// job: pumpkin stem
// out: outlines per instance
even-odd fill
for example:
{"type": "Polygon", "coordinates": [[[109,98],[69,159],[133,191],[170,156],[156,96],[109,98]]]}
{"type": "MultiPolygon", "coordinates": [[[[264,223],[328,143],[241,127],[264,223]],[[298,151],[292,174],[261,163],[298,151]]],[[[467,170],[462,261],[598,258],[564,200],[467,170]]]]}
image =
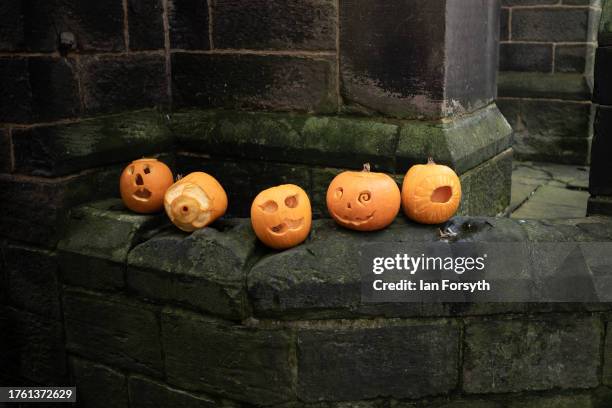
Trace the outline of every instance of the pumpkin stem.
{"type": "Polygon", "coordinates": [[[363,170],[361,171],[365,172],[369,172],[371,171],[371,167],[370,163],[365,163],[363,166],[363,170]]]}
{"type": "Polygon", "coordinates": [[[429,157],[428,160],[428,164],[435,164],[435,162],[433,158],[431,157],[429,157]]]}

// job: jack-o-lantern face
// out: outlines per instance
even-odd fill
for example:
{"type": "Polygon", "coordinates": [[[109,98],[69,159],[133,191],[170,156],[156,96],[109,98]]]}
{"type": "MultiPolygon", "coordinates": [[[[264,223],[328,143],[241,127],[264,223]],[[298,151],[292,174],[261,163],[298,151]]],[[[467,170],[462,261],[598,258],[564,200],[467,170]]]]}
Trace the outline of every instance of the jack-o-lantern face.
{"type": "Polygon", "coordinates": [[[363,231],[371,231],[383,229],[394,221],[400,207],[400,191],[395,181],[389,176],[383,173],[369,172],[369,165],[365,165],[362,172],[347,171],[336,176],[329,186],[327,193],[327,203],[328,211],[335,221],[346,228],[363,231]]]}
{"type": "Polygon", "coordinates": [[[457,211],[461,201],[462,193],[460,179],[452,169],[446,166],[437,164],[430,158],[428,164],[413,166],[407,173],[403,181],[402,194],[402,203],[405,214],[414,221],[425,224],[440,224],[450,219],[457,211]]]}
{"type": "Polygon", "coordinates": [[[268,246],[275,249],[286,249],[297,245],[304,241],[310,233],[312,220],[312,214],[310,201],[305,191],[297,185],[288,184],[271,188],[260,192],[255,199],[251,208],[251,220],[254,232],[261,241],[268,246]]]}
{"type": "Polygon", "coordinates": [[[173,182],[173,176],[171,171],[164,163],[152,158],[143,158],[132,162],[123,171],[120,178],[120,191],[123,202],[130,210],[140,213],[152,213],[160,211],[163,207],[163,198],[166,191],[173,182]]]}
{"type": "Polygon", "coordinates": [[[179,228],[184,231],[190,232],[207,226],[223,215],[227,209],[228,201],[226,192],[218,181],[213,177],[206,173],[200,172],[194,172],[182,178],[169,187],[164,198],[164,204],[167,214],[173,223],[179,228]]]}

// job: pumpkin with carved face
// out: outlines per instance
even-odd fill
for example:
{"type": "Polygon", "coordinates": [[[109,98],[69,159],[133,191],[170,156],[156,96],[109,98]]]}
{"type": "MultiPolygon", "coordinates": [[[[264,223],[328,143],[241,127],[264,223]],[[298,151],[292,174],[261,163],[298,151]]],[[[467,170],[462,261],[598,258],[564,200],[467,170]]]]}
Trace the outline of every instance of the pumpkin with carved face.
{"type": "Polygon", "coordinates": [[[228,202],[227,194],[219,182],[213,177],[206,173],[200,172],[194,172],[182,178],[172,185],[167,191],[164,200],[165,211],[173,223],[179,228],[184,231],[189,232],[206,227],[224,214],[227,208],[228,202]]]}
{"type": "Polygon", "coordinates": [[[253,202],[251,208],[251,221],[253,229],[258,238],[266,245],[275,249],[284,249],[293,247],[303,242],[308,236],[311,230],[312,214],[310,201],[306,192],[297,185],[287,184],[267,189],[259,193],[253,202]]]}
{"type": "Polygon", "coordinates": [[[399,211],[401,199],[400,191],[395,181],[389,176],[383,173],[371,172],[367,163],[362,172],[348,171],[344,172],[335,177],[328,188],[326,200],[329,213],[338,224],[350,229],[362,231],[373,231],[383,229],[393,222],[399,211]]]}
{"type": "Polygon", "coordinates": [[[163,207],[163,199],[167,189],[173,182],[173,176],[171,170],[163,163],[153,158],[143,158],[132,162],[125,168],[120,177],[120,191],[123,202],[130,210],[140,213],[152,213],[160,211],[163,207]]]}
{"type": "Polygon", "coordinates": [[[462,194],[461,183],[457,174],[449,167],[436,164],[431,157],[426,164],[413,166],[406,174],[403,182],[402,193],[403,210],[409,219],[424,224],[442,224],[454,216],[460,206],[462,194]]]}

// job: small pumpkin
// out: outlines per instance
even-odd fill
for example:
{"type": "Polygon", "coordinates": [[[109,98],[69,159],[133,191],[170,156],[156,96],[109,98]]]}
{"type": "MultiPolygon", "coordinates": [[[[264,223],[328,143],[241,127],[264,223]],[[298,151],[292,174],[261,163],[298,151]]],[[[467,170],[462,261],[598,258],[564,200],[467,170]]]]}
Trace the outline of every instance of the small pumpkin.
{"type": "Polygon", "coordinates": [[[132,162],[124,169],[120,177],[120,192],[123,203],[132,211],[140,213],[154,213],[162,210],[164,195],[173,182],[173,175],[170,169],[164,163],[152,158],[143,158],[132,162]]]}
{"type": "Polygon", "coordinates": [[[445,222],[455,215],[460,205],[462,193],[460,180],[456,173],[449,167],[436,164],[431,157],[426,165],[414,165],[405,176],[402,188],[402,203],[405,214],[414,221],[425,224],[440,224],[445,222]]]}
{"type": "Polygon", "coordinates": [[[266,245],[275,249],[285,249],[293,247],[303,242],[308,236],[311,230],[312,218],[311,204],[307,193],[297,185],[287,184],[267,189],[259,193],[254,200],[251,207],[251,223],[256,236],[266,245]]]}
{"type": "Polygon", "coordinates": [[[167,191],[164,200],[165,211],[173,223],[179,228],[184,231],[189,232],[206,227],[224,214],[227,210],[228,200],[226,192],[221,185],[215,178],[208,174],[203,172],[193,172],[174,183],[167,191]]]}
{"type": "Polygon", "coordinates": [[[362,172],[348,171],[341,173],[333,179],[328,189],[326,199],[328,211],[337,223],[347,228],[362,231],[371,231],[383,229],[393,222],[399,211],[401,202],[400,191],[395,181],[389,176],[383,173],[371,172],[369,164],[365,164],[362,172]]]}

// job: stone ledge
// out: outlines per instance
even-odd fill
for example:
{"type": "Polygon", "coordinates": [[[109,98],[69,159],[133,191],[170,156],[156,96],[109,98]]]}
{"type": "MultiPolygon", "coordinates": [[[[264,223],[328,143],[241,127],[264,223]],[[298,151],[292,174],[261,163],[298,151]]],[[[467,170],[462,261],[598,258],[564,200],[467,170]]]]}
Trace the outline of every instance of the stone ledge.
{"type": "Polygon", "coordinates": [[[556,99],[582,101],[591,101],[592,90],[587,78],[581,74],[572,74],[560,73],[554,74],[546,73],[502,72],[498,78],[498,96],[503,97],[556,99]]]}

